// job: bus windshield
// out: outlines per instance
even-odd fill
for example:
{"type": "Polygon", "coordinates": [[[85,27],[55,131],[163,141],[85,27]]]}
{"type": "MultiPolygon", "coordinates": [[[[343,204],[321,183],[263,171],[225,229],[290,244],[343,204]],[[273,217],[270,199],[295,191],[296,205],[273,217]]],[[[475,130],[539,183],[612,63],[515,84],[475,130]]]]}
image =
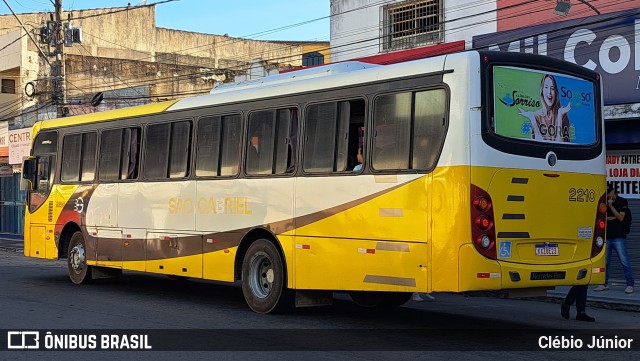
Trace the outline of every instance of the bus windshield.
{"type": "Polygon", "coordinates": [[[581,146],[594,145],[597,140],[596,126],[597,126],[594,86],[593,82],[568,75],[507,66],[494,66],[493,71],[494,109],[494,133],[507,138],[547,143],[558,143],[581,146]]]}

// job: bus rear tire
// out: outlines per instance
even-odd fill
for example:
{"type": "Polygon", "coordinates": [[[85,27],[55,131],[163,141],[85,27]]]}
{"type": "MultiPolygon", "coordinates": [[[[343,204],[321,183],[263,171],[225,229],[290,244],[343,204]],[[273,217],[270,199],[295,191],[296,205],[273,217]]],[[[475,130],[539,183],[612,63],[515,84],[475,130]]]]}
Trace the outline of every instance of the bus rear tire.
{"type": "Polygon", "coordinates": [[[251,244],[244,257],[242,267],[242,288],[245,300],[249,307],[256,313],[279,313],[284,312],[293,308],[294,302],[294,292],[286,287],[286,275],[283,261],[275,245],[271,242],[265,239],[260,239],[251,244]]]}
{"type": "Polygon", "coordinates": [[[76,232],[72,235],[68,249],[67,262],[69,276],[72,282],[76,284],[87,284],[92,282],[92,270],[91,266],[88,266],[86,260],[86,244],[83,236],[81,232],[76,232]]]}

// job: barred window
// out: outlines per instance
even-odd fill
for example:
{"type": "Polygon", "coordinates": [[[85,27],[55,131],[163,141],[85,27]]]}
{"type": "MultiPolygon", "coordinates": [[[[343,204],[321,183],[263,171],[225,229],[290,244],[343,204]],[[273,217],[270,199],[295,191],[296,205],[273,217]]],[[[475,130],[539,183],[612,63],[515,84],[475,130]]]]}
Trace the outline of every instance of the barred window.
{"type": "Polygon", "coordinates": [[[423,0],[421,1],[412,1],[385,7],[383,12],[384,16],[383,25],[383,38],[382,50],[388,50],[407,49],[420,46],[439,43],[444,40],[441,23],[441,0],[423,0]]]}

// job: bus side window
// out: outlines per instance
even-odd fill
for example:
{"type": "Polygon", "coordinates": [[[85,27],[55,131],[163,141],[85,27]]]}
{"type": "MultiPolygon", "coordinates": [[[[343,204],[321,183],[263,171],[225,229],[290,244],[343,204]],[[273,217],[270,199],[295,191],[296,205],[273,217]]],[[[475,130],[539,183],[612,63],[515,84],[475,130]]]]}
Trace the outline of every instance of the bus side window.
{"type": "Polygon", "coordinates": [[[356,165],[358,147],[364,144],[359,132],[364,124],[364,100],[357,99],[344,101],[313,104],[309,105],[306,110],[305,127],[305,140],[303,154],[303,165],[305,172],[314,173],[343,172],[352,171],[356,165]]]}
{"type": "Polygon", "coordinates": [[[197,125],[197,134],[195,171],[197,177],[228,176],[234,176],[238,173],[241,147],[241,115],[237,114],[225,116],[210,116],[199,118],[197,125]]]}
{"type": "Polygon", "coordinates": [[[437,161],[438,153],[444,141],[446,126],[446,93],[443,88],[412,93],[411,92],[383,95],[378,97],[375,102],[374,121],[375,130],[374,139],[373,168],[377,170],[427,170],[432,168],[437,161]]]}
{"type": "Polygon", "coordinates": [[[276,133],[275,140],[276,144],[275,148],[276,156],[276,161],[274,174],[279,174],[292,173],[295,167],[294,160],[294,150],[295,145],[293,139],[295,139],[295,134],[292,139],[292,130],[297,127],[297,113],[296,109],[280,109],[277,111],[276,124],[276,133]]]}
{"type": "Polygon", "coordinates": [[[411,169],[426,170],[434,167],[441,147],[444,141],[446,126],[445,120],[446,104],[446,92],[442,89],[437,89],[433,90],[414,93],[414,138],[413,143],[411,169]]]}
{"type": "Polygon", "coordinates": [[[123,153],[120,179],[136,179],[138,176],[139,161],[140,129],[136,127],[134,128],[128,128],[123,130],[123,139],[122,143],[123,147],[123,153]]]}
{"type": "Polygon", "coordinates": [[[105,181],[111,181],[119,179],[121,163],[120,161],[122,154],[122,129],[109,129],[101,132],[100,140],[99,165],[98,164],[99,172],[98,180],[105,181]]]}
{"type": "MultiPolygon", "coordinates": [[[[99,165],[99,179],[105,181],[135,179],[138,177],[141,128],[136,127],[130,128],[104,130],[101,135],[100,150],[98,159],[99,165]]],[[[83,180],[88,180],[83,176],[83,180]]]]}
{"type": "Polygon", "coordinates": [[[86,132],[88,133],[69,134],[64,136],[63,141],[63,145],[61,157],[61,182],[93,181],[95,176],[95,163],[97,140],[97,132],[86,132]]]}
{"type": "Polygon", "coordinates": [[[293,165],[294,150],[291,132],[297,122],[297,110],[293,108],[288,108],[284,109],[270,110],[253,112],[249,116],[248,123],[246,161],[245,160],[247,174],[254,175],[285,174],[292,172],[294,168],[293,165]]]}
{"type": "Polygon", "coordinates": [[[379,96],[375,101],[374,121],[375,133],[373,141],[374,150],[373,155],[373,168],[377,170],[400,170],[409,168],[410,141],[411,127],[411,117],[412,93],[406,91],[405,93],[391,94],[379,96]]]}

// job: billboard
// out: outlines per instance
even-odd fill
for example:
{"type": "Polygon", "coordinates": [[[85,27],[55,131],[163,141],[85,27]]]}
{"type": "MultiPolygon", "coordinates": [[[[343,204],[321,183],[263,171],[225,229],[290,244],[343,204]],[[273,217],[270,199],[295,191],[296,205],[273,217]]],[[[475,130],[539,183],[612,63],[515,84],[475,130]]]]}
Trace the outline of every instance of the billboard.
{"type": "Polygon", "coordinates": [[[9,164],[22,164],[23,158],[29,157],[30,153],[31,145],[31,128],[24,128],[20,129],[14,130],[9,130],[8,134],[9,142],[9,164]]]}
{"type": "Polygon", "coordinates": [[[479,35],[472,38],[473,49],[534,53],[568,61],[598,72],[602,77],[604,103],[608,105],[615,104],[637,103],[640,98],[640,10],[631,10],[596,16],[522,28],[503,32],[479,35]]]}
{"type": "Polygon", "coordinates": [[[594,86],[592,82],[566,75],[550,72],[542,72],[529,69],[501,66],[495,66],[493,70],[494,110],[494,132],[504,137],[551,143],[555,142],[582,145],[589,145],[596,143],[596,118],[594,96],[594,86]]]}

